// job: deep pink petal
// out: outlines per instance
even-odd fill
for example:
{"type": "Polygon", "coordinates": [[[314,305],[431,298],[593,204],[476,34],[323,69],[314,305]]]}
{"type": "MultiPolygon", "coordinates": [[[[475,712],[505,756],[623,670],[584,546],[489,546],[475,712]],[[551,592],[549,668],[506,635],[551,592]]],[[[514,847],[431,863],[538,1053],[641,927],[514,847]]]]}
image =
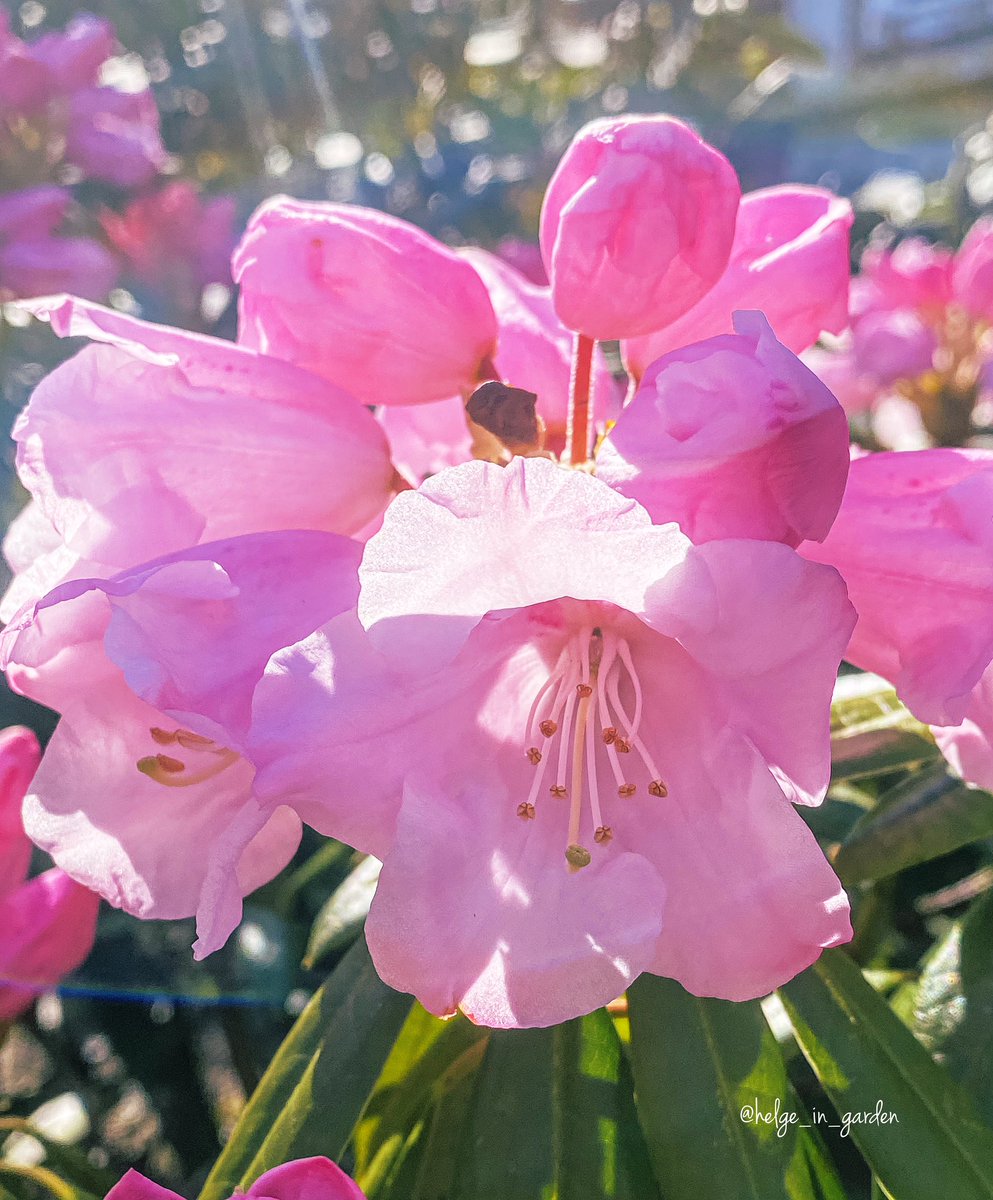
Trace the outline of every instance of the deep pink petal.
{"type": "Polygon", "coordinates": [[[841,503],[848,468],[849,433],[844,411],[819,379],[776,339],[762,313],[736,313],[734,335],[719,336],[664,356],[647,371],[633,400],[625,408],[597,455],[598,478],[646,507],[655,522],[674,521],[696,542],[725,537],[746,537],[782,541],[795,546],[805,538],[823,539],[841,503]]]}
{"type": "Polygon", "coordinates": [[[264,1173],[251,1186],[245,1194],[255,1200],[365,1200],[365,1196],[354,1182],[334,1163],[327,1158],[313,1157],[283,1164],[264,1173]]]}
{"type": "Polygon", "coordinates": [[[971,315],[988,321],[993,318],[993,218],[981,217],[972,226],[955,256],[952,271],[953,292],[956,300],[971,315]]]}
{"type": "Polygon", "coordinates": [[[654,360],[678,348],[715,335],[731,332],[733,311],[752,308],[765,313],[778,339],[796,353],[813,345],[824,330],[840,334],[848,325],[849,231],[854,216],[849,202],[822,189],[785,185],[747,193],[740,205],[730,261],[719,281],[692,309],[656,332],[624,342],[623,351],[628,368],[638,379],[654,360]]]}
{"type": "Polygon", "coordinates": [[[122,1178],[107,1194],[106,1200],[181,1200],[178,1194],[154,1182],[132,1168],[122,1178]]]}
{"type": "Polygon", "coordinates": [[[81,886],[55,867],[34,878],[0,901],[0,1021],[9,1021],[30,1005],[39,993],[49,988],[82,963],[93,945],[99,901],[94,893],[81,886]]]}
{"type": "Polygon", "coordinates": [[[363,207],[300,202],[277,196],[255,211],[231,264],[240,287],[239,342],[307,369],[348,390],[366,404],[412,404],[444,399],[476,386],[482,365],[495,351],[496,320],[485,289],[474,269],[455,253],[405,221],[363,207]]]}
{"type": "Polygon", "coordinates": [[[29,729],[21,727],[11,727],[0,731],[0,898],[12,892],[26,877],[31,859],[31,844],[24,831],[21,811],[23,798],[40,761],[40,751],[37,739],[29,729]]]}

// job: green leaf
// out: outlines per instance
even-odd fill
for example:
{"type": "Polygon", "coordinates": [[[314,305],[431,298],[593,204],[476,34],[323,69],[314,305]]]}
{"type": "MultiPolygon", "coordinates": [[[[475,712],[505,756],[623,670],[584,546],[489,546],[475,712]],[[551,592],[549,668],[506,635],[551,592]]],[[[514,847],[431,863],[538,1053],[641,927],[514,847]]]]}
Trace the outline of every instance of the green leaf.
{"type": "MultiPolygon", "coordinates": [[[[409,1200],[450,1200],[456,1193],[458,1171],[463,1159],[462,1149],[466,1127],[466,1114],[471,1108],[477,1073],[488,1043],[485,1039],[466,1051],[437,1081],[433,1090],[435,1100],[428,1120],[428,1130],[423,1150],[420,1154],[420,1168],[409,1200]]],[[[408,1195],[398,1190],[390,1193],[389,1200],[408,1200],[408,1195]]]]}
{"type": "Polygon", "coordinates": [[[647,1150],[638,1125],[633,1095],[633,1082],[614,1023],[604,1009],[557,1027],[554,1031],[556,1162],[556,1200],[585,1200],[592,1195],[611,1200],[649,1200],[658,1195],[647,1150]]]}
{"type": "Polygon", "coordinates": [[[644,974],[628,991],[631,1026],[630,1052],[639,1117],[665,1200],[687,1200],[714,1195],[719,1185],[722,1200],[826,1200],[844,1200],[844,1192],[831,1164],[812,1131],[801,1127],[810,1122],[787,1078],[784,1061],[757,1002],[738,1003],[694,997],[673,981],[644,974]]]}
{"type": "Polygon", "coordinates": [[[201,1200],[224,1200],[238,1187],[247,1188],[264,1170],[290,1159],[319,1154],[338,1159],[349,1140],[411,1007],[411,997],[392,992],[377,976],[363,939],[354,945],[325,984],[315,994],[280,1047],[246,1107],[201,1192],[201,1200]]]}
{"type": "Polygon", "coordinates": [[[475,1079],[472,1101],[466,1120],[452,1200],[551,1200],[554,1187],[553,1111],[552,1094],[553,1068],[553,1034],[551,1029],[494,1030],[475,1079]]]}
{"type": "Polygon", "coordinates": [[[436,1083],[464,1052],[486,1037],[488,1032],[460,1015],[443,1022],[415,1004],[392,1051],[367,1105],[353,1141],[356,1162],[355,1179],[370,1198],[394,1171],[397,1159],[410,1151],[410,1136],[434,1101],[436,1083]]]}
{"type": "Polygon", "coordinates": [[[914,1031],[928,1049],[941,1054],[941,1061],[951,1076],[969,1092],[986,1122],[993,1125],[993,893],[988,892],[973,905],[963,920],[954,923],[927,960],[915,992],[912,1018],[914,1031]]]}
{"type": "Polygon", "coordinates": [[[968,786],[948,772],[943,763],[914,774],[883,795],[873,809],[857,822],[834,858],[834,867],[842,881],[848,884],[885,878],[913,865],[941,856],[977,840],[993,836],[993,795],[968,786]]]}
{"type": "Polygon", "coordinates": [[[831,713],[832,776],[835,781],[857,779],[939,758],[940,754],[927,727],[916,720],[900,702],[891,686],[873,674],[842,676],[837,683],[831,713]]]}
{"type": "Polygon", "coordinates": [[[377,859],[368,856],[355,868],[331,895],[319,911],[311,929],[304,958],[304,967],[313,968],[335,951],[349,944],[361,932],[375,893],[382,865],[377,859]]]}
{"type": "Polygon", "coordinates": [[[780,989],[799,1044],[841,1118],[853,1115],[847,1130],[892,1200],[932,1200],[944,1196],[965,1200],[993,1197],[993,1132],[981,1123],[968,1096],[934,1061],[884,1001],[864,979],[858,967],[843,951],[826,951],[816,965],[780,989]]]}

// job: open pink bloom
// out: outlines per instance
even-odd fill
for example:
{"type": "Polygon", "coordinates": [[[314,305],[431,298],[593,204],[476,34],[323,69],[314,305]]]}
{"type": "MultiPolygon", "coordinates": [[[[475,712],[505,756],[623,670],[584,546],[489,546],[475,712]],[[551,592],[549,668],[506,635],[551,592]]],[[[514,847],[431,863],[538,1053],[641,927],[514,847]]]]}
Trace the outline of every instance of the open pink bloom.
{"type": "Polygon", "coordinates": [[[555,308],[564,325],[593,339],[631,338],[661,328],[684,314],[717,282],[728,263],[740,197],[738,178],[729,162],[682,122],[668,116],[628,116],[593,121],[580,130],[560,161],[546,191],[540,225],[541,248],[549,274],[555,308]]]}
{"type": "Polygon", "coordinates": [[[273,877],[293,854],[300,837],[300,813],[278,802],[262,804],[253,792],[253,766],[242,753],[251,736],[253,692],[273,651],[297,641],[341,612],[355,609],[359,544],[335,535],[317,532],[279,532],[235,538],[170,555],[108,579],[84,579],[62,585],[10,623],[2,635],[3,661],[13,688],[63,714],[25,803],[26,830],[69,874],[128,912],[145,917],[178,918],[197,913],[200,955],[221,946],[240,919],[242,896],[273,877]]]}
{"type": "Polygon", "coordinates": [[[165,166],[166,154],[160,135],[158,109],[150,89],[132,93],[105,86],[93,86],[74,91],[69,99],[69,114],[66,135],[66,158],[89,176],[120,187],[133,188],[149,182],[165,166]]]}
{"type": "MultiPolygon", "coordinates": [[[[237,1192],[237,1198],[246,1197],[252,1200],[365,1200],[364,1192],[335,1164],[326,1158],[315,1157],[288,1162],[263,1173],[245,1192],[237,1192]]],[[[182,1200],[177,1194],[130,1169],[108,1194],[105,1200],[182,1200]]]]}
{"type": "Polygon", "coordinates": [[[933,725],[958,725],[970,711],[976,688],[993,658],[993,453],[976,450],[935,449],[867,455],[852,461],[845,498],[831,532],[821,545],[806,543],[800,548],[806,558],[833,565],[844,577],[859,618],[845,658],[892,681],[904,702],[918,718],[933,725]]]}
{"type": "Polygon", "coordinates": [[[264,203],[253,216],[231,263],[240,287],[239,341],[244,345],[304,367],[349,390],[365,404],[416,404],[463,394],[491,375],[485,369],[496,347],[496,320],[485,287],[470,263],[405,221],[363,207],[300,202],[279,196],[264,203]]]}
{"type": "Polygon", "coordinates": [[[849,231],[854,216],[848,201],[820,188],[786,185],[753,191],[742,198],[729,263],[718,281],[691,309],[658,331],[625,341],[622,348],[627,367],[638,379],[658,357],[690,343],[732,330],[732,312],[752,308],[765,312],[778,339],[796,353],[813,345],[823,331],[841,333],[848,324],[849,231]]]}
{"type": "Polygon", "coordinates": [[[105,297],[117,278],[117,266],[111,254],[97,242],[90,239],[58,236],[56,230],[62,223],[73,201],[70,193],[64,188],[44,185],[0,195],[0,299],[22,298],[71,289],[81,295],[96,299],[105,297]]]}
{"type": "Polygon", "coordinates": [[[21,802],[39,762],[40,752],[35,735],[25,728],[9,728],[0,732],[0,1024],[10,1021],[26,1009],[39,992],[50,987],[81,964],[93,944],[99,899],[55,867],[27,881],[32,848],[21,821],[21,802]]]}
{"type": "Polygon", "coordinates": [[[597,453],[598,478],[646,507],[655,521],[674,520],[697,543],[719,537],[763,538],[795,546],[805,538],[824,539],[841,502],[849,464],[849,433],[844,411],[822,382],[776,339],[763,313],[735,313],[735,334],[722,335],[670,353],[648,368],[636,393],[597,453]]]}
{"type": "Polygon", "coordinates": [[[926,314],[941,314],[952,297],[952,252],[945,247],[933,245],[920,238],[913,237],[905,239],[892,248],[869,247],[863,255],[861,264],[863,276],[878,293],[880,303],[888,307],[907,308],[926,314]]]}
{"type": "Polygon", "coordinates": [[[673,976],[697,993],[739,999],[764,994],[850,935],[847,900],[816,843],[786,798],[815,803],[825,791],[829,768],[827,716],[833,678],[854,618],[835,572],[813,569],[785,545],[729,540],[694,548],[674,525],[654,526],[647,512],[590,476],[538,459],[515,459],[506,468],[476,462],[449,470],[394,501],[364,554],[358,614],[377,655],[358,653],[354,625],[335,624],[274,658],[256,696],[256,724],[267,744],[258,751],[260,795],[310,788],[326,809],[326,825],[348,837],[355,822],[355,777],[381,806],[378,829],[369,826],[365,845],[385,862],[366,930],[382,978],[443,1015],[461,1007],[477,1022],[498,1026],[548,1025],[607,1003],[643,970],[673,976]]]}
{"type": "Polygon", "coordinates": [[[952,275],[954,298],[973,317],[987,321],[993,321],[993,218],[981,217],[973,224],[955,256],[952,275]]]}
{"type": "Polygon", "coordinates": [[[105,344],[88,347],[45,378],[15,427],[20,477],[58,537],[56,551],[35,518],[31,524],[54,568],[43,576],[49,588],[72,571],[104,574],[186,546],[243,533],[302,528],[352,534],[363,528],[389,501],[393,475],[386,441],[373,416],[350,396],[316,375],[222,340],[153,325],[98,307],[63,297],[32,306],[63,336],[88,336],[105,344]]]}

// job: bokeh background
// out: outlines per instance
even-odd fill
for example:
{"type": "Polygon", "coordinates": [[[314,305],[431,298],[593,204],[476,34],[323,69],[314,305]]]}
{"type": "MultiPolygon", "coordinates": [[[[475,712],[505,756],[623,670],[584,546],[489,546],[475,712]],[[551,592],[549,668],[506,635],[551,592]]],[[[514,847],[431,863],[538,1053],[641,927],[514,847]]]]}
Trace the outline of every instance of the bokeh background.
{"type": "MultiPolygon", "coordinates": [[[[30,42],[87,10],[113,22],[118,42],[103,79],[129,93],[152,88],[167,156],[148,180],[126,188],[53,166],[53,181],[71,188],[74,200],[66,228],[99,241],[119,263],[112,304],[150,319],[232,336],[235,302],[225,264],[231,245],[254,205],[275,192],[372,205],[411,220],[446,241],[498,248],[530,269],[542,191],[557,158],[580,124],[620,111],[670,112],[688,119],[732,159],[747,190],[788,180],[822,184],[854,199],[853,262],[882,226],[898,237],[912,231],[955,245],[978,214],[993,207],[993,0],[248,0],[30,0],[5,7],[12,32],[30,42]]],[[[354,863],[346,849],[306,840],[292,869],[250,900],[244,926],[226,950],[194,968],[189,923],[143,924],[107,911],[91,960],[60,993],[46,996],[0,1051],[0,1154],[37,1162],[38,1145],[3,1128],[26,1115],[90,1163],[94,1193],[132,1164],[184,1191],[201,1181],[239,1109],[320,974],[299,966],[311,920],[354,863]]],[[[36,382],[74,348],[6,302],[0,308],[0,423],[8,430],[36,382]]],[[[988,848],[896,884],[913,897],[985,866],[988,848]]],[[[6,526],[24,502],[6,443],[0,459],[0,524],[6,526]]],[[[6,693],[0,699],[0,725],[23,720],[44,736],[55,719],[6,693]]],[[[9,156],[0,154],[0,194],[20,184],[9,156]]],[[[922,928],[907,926],[908,960],[928,942],[922,928]]]]}

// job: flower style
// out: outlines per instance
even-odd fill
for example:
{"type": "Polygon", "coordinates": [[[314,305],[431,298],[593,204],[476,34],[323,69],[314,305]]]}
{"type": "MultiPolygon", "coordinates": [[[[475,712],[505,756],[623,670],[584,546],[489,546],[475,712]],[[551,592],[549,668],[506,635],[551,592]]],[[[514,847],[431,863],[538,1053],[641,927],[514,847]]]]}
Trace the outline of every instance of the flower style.
{"type": "Polygon", "coordinates": [[[368,791],[391,794],[394,814],[364,847],[386,860],[366,933],[382,977],[442,1015],[460,1007],[481,1024],[547,1025],[604,1004],[644,970],[673,976],[697,993],[739,999],[763,994],[813,961],[822,947],[850,936],[845,894],[789,800],[815,804],[826,789],[829,764],[826,718],[834,675],[854,620],[840,580],[832,570],[815,571],[786,546],[760,541],[716,541],[695,548],[675,526],[654,526],[647,512],[595,479],[539,459],[514,459],[507,468],[477,462],[450,469],[394,501],[363,555],[358,616],[376,653],[350,667],[356,629],[330,626],[273,658],[255,698],[259,795],[305,794],[325,806],[328,829],[354,823],[352,791],[341,775],[364,769],[368,791]]]}
{"type": "Polygon", "coordinates": [[[301,202],[278,196],[257,209],[232,260],[234,278],[240,285],[240,344],[290,361],[348,389],[364,404],[413,404],[441,400],[464,393],[491,376],[490,359],[496,349],[497,321],[485,287],[470,264],[409,223],[366,208],[301,202]]]}
{"type": "Polygon", "coordinates": [[[93,944],[99,898],[55,867],[31,879],[27,880],[32,848],[21,822],[21,801],[41,758],[37,740],[27,728],[9,728],[0,732],[0,1029],[26,1009],[39,992],[51,986],[82,963],[93,944]]]}
{"type": "Polygon", "coordinates": [[[540,222],[540,246],[550,278],[554,307],[565,327],[599,340],[636,337],[662,327],[681,316],[715,284],[728,264],[740,196],[738,179],[728,160],[680,121],[667,116],[624,116],[591,122],[580,130],[560,161],[546,191],[540,222]]]}
{"type": "MultiPolygon", "coordinates": [[[[363,1192],[338,1166],[326,1158],[315,1157],[288,1162],[265,1172],[245,1192],[236,1194],[255,1200],[366,1200],[363,1192]]],[[[110,1191],[105,1200],[182,1200],[177,1194],[131,1169],[110,1191]]]]}
{"type": "Polygon", "coordinates": [[[221,340],[148,324],[95,305],[59,298],[33,305],[62,336],[88,336],[104,344],[88,347],[44,379],[15,427],[20,475],[36,506],[13,533],[18,563],[31,559],[29,571],[16,579],[3,605],[6,616],[66,578],[110,573],[184,547],[242,533],[301,528],[353,534],[375,518],[389,500],[394,473],[383,434],[371,414],[339,388],[292,365],[221,340]]]}
{"type": "Polygon", "coordinates": [[[0,640],[4,664],[13,689],[61,711],[62,717],[25,801],[26,832],[70,874],[124,910],[143,917],[176,918],[198,914],[198,955],[220,947],[240,920],[242,896],[276,875],[296,849],[305,810],[259,801],[253,787],[253,766],[244,752],[252,734],[252,694],[270,655],[355,605],[359,544],[338,535],[311,531],[266,533],[226,540],[164,557],[108,579],[83,579],[60,586],[9,624],[0,640]]]}

